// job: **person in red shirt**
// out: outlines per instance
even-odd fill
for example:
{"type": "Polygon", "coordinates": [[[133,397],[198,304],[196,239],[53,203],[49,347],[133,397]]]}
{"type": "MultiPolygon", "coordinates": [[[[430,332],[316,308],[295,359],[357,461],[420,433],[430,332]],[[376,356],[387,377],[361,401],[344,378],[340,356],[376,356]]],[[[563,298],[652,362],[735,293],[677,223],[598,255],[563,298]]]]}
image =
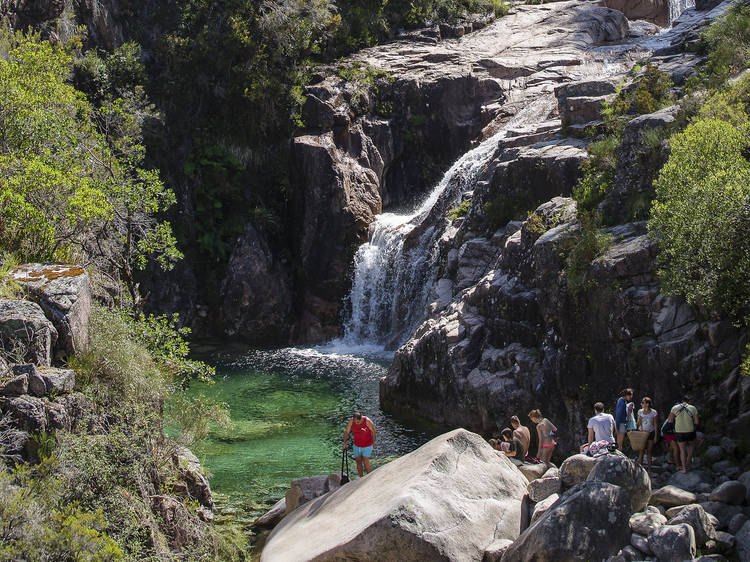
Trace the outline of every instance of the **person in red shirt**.
{"type": "Polygon", "coordinates": [[[353,451],[359,476],[363,477],[363,467],[369,475],[371,469],[369,460],[372,454],[376,435],[376,430],[374,425],[370,419],[358,412],[356,412],[346,426],[342,450],[347,449],[349,434],[352,433],[354,442],[353,451]]]}

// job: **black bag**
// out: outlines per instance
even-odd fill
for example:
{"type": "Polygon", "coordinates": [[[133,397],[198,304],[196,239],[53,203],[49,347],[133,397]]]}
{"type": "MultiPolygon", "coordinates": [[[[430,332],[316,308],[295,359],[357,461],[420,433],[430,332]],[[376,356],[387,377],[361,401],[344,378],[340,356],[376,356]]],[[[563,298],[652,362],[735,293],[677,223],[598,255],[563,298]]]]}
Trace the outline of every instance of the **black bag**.
{"type": "Polygon", "coordinates": [[[341,486],[349,482],[350,482],[349,474],[349,468],[348,457],[346,449],[342,450],[341,479],[341,486]]]}

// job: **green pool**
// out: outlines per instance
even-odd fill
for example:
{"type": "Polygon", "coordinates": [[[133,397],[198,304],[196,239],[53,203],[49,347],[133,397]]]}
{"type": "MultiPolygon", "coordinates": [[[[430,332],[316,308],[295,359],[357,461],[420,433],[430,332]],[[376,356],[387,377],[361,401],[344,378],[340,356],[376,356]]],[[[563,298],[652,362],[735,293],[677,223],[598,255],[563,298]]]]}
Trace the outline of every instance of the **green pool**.
{"type": "Polygon", "coordinates": [[[438,433],[438,428],[404,423],[382,412],[378,404],[378,380],[386,374],[390,357],[364,349],[358,349],[359,354],[343,353],[324,348],[310,349],[289,348],[275,351],[215,353],[203,358],[217,367],[217,383],[210,387],[194,388],[193,392],[201,391],[229,404],[234,427],[229,430],[215,429],[197,451],[206,468],[212,473],[211,484],[221,516],[249,522],[284,495],[292,479],[310,475],[331,473],[340,469],[341,440],[346,422],[354,410],[359,410],[372,419],[377,429],[377,441],[372,464],[376,466],[413,450],[438,433]]]}

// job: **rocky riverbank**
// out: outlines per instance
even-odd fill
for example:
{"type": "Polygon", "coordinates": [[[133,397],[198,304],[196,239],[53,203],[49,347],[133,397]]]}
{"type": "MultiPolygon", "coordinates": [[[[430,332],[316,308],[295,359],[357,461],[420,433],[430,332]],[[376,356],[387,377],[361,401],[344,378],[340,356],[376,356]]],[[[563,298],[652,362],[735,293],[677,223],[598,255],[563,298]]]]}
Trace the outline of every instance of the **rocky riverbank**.
{"type": "Polygon", "coordinates": [[[726,438],[721,446],[705,448],[688,474],[674,473],[657,457],[653,477],[642,467],[619,452],[594,458],[579,454],[566,458],[560,468],[531,465],[516,466],[476,435],[459,429],[434,439],[419,449],[351,483],[340,487],[338,474],[295,481],[287,496],[286,511],[281,502],[256,524],[276,526],[262,552],[261,560],[338,560],[342,558],[401,560],[553,561],[593,559],[615,562],[637,560],[672,561],[695,560],[750,560],[750,473],[746,458],[738,457],[735,443],[726,438]]]}

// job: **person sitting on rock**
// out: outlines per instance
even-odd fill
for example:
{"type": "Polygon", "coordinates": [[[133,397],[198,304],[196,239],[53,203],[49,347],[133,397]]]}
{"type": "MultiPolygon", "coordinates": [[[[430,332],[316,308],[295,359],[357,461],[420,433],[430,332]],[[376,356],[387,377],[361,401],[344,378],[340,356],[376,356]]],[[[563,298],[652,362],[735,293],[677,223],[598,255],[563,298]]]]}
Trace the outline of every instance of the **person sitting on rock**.
{"type": "Polygon", "coordinates": [[[349,434],[353,433],[353,455],[355,459],[359,476],[363,478],[363,467],[369,475],[371,468],[369,460],[373,451],[376,435],[376,430],[374,425],[370,419],[358,412],[356,412],[346,426],[342,450],[347,449],[349,434]]]}
{"type": "Polygon", "coordinates": [[[669,416],[668,421],[674,424],[676,440],[679,448],[681,465],[680,469],[682,473],[686,473],[688,468],[691,464],[696,442],[696,427],[699,423],[699,419],[697,409],[686,401],[684,401],[672,407],[669,416]]]}
{"type": "Polygon", "coordinates": [[[530,444],[530,430],[525,426],[521,425],[520,419],[515,415],[510,418],[510,422],[513,429],[513,436],[521,442],[523,446],[523,454],[516,457],[520,460],[525,460],[528,455],[530,444]]]}
{"type": "Polygon", "coordinates": [[[551,421],[543,417],[539,409],[533,409],[528,415],[531,421],[537,425],[538,443],[537,458],[548,466],[552,466],[550,460],[554,451],[556,444],[555,438],[557,429],[551,421]]]}
{"type": "Polygon", "coordinates": [[[523,443],[516,437],[514,437],[513,431],[509,428],[504,428],[501,432],[501,436],[503,440],[503,445],[507,445],[503,449],[504,454],[509,457],[513,457],[511,459],[514,464],[522,464],[524,447],[523,449],[523,443]]]}
{"type": "Polygon", "coordinates": [[[626,388],[620,392],[620,396],[617,402],[615,414],[615,421],[617,433],[617,449],[621,451],[622,449],[627,429],[628,415],[628,404],[632,399],[634,393],[631,388],[626,388]]]}
{"type": "Polygon", "coordinates": [[[638,410],[637,426],[640,430],[649,432],[646,446],[639,453],[638,463],[642,464],[644,453],[648,451],[647,460],[647,470],[651,473],[652,455],[652,450],[658,439],[658,412],[652,408],[652,400],[648,397],[644,397],[641,404],[642,408],[638,410]]]}
{"type": "Polygon", "coordinates": [[[593,405],[595,415],[589,419],[587,425],[588,435],[588,439],[586,443],[580,447],[580,452],[585,452],[592,443],[598,441],[605,441],[611,443],[615,443],[614,433],[615,429],[615,421],[612,415],[604,412],[604,403],[598,402],[593,405]]]}

